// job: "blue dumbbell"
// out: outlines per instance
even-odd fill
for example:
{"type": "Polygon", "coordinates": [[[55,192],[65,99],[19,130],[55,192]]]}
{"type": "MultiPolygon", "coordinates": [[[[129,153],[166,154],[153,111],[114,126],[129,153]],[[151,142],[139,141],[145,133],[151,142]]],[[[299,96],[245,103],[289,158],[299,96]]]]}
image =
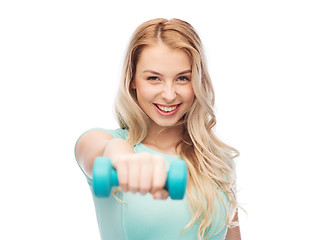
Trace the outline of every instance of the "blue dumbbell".
{"type": "MultiPolygon", "coordinates": [[[[119,186],[117,172],[112,166],[110,159],[106,157],[96,157],[93,167],[93,189],[95,196],[100,197],[107,197],[110,195],[110,191],[113,186],[119,186]]],[[[166,184],[164,188],[168,190],[171,199],[183,199],[185,194],[187,182],[187,166],[183,160],[175,160],[171,162],[170,168],[167,174],[166,184]]]]}

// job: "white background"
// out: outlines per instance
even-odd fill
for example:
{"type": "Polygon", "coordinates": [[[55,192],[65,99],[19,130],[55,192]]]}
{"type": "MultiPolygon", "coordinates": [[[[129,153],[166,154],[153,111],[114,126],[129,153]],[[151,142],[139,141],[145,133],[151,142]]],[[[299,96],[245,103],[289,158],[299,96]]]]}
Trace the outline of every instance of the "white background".
{"type": "Polygon", "coordinates": [[[329,230],[331,197],[329,193],[331,155],[330,150],[331,123],[330,110],[331,51],[330,44],[331,9],[327,1],[296,1],[292,0],[262,1],[83,1],[64,0],[54,1],[8,1],[0,2],[0,101],[1,107],[0,142],[1,165],[0,182],[1,186],[0,215],[1,222],[0,239],[99,239],[99,234],[92,199],[88,186],[74,159],[74,144],[81,133],[93,127],[118,128],[113,112],[113,101],[120,76],[125,51],[130,37],[135,28],[144,21],[158,17],[183,19],[192,24],[201,36],[205,49],[216,93],[218,125],[217,131],[222,140],[240,151],[241,155],[237,160],[238,171],[239,199],[248,213],[240,213],[242,239],[331,239],[329,230]]]}

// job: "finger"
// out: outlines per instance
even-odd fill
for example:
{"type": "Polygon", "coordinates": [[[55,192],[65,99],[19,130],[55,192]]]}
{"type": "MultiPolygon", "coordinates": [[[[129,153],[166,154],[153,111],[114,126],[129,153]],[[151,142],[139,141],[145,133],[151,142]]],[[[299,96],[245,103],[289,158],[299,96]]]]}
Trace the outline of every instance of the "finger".
{"type": "Polygon", "coordinates": [[[152,188],[151,193],[154,194],[155,192],[164,188],[166,181],[167,175],[163,158],[160,156],[155,156],[154,159],[154,166],[153,175],[152,188]]]}
{"type": "Polygon", "coordinates": [[[153,194],[153,198],[159,200],[166,200],[169,196],[169,194],[167,190],[163,189],[158,191],[157,191],[153,194]]]}
{"type": "Polygon", "coordinates": [[[140,174],[140,178],[139,191],[141,195],[144,195],[151,190],[153,173],[153,168],[151,164],[152,163],[148,163],[141,166],[140,174]]]}
{"type": "Polygon", "coordinates": [[[129,173],[128,180],[129,178],[128,185],[128,190],[133,193],[136,193],[138,191],[139,183],[140,171],[139,167],[140,168],[138,164],[134,162],[131,162],[129,165],[129,173]]]}

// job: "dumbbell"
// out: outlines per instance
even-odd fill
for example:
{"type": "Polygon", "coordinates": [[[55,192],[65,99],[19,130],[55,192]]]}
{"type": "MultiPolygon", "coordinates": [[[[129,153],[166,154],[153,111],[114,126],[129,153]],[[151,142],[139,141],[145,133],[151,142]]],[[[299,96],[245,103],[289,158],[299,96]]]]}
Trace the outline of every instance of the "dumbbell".
{"type": "MultiPolygon", "coordinates": [[[[100,197],[109,197],[111,188],[115,186],[119,186],[117,171],[112,167],[111,160],[107,157],[97,157],[94,162],[93,169],[93,191],[95,196],[100,197]]],[[[187,182],[187,166],[183,160],[173,160],[170,165],[170,169],[167,173],[167,178],[166,183],[164,188],[168,191],[171,198],[175,200],[183,199],[185,194],[187,182]]]]}

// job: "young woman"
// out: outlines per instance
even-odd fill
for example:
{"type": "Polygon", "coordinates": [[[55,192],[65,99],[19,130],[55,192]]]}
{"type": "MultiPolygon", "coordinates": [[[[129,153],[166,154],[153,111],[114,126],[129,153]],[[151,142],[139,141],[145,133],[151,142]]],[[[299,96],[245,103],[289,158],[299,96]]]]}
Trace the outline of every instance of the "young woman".
{"type": "Polygon", "coordinates": [[[238,207],[235,190],[236,179],[234,163],[234,158],[239,155],[238,151],[220,141],[213,132],[216,121],[213,109],[214,103],[214,92],[207,70],[200,38],[190,24],[181,20],[154,19],[139,26],[134,33],[130,43],[125,60],[122,79],[116,100],[115,106],[120,128],[115,130],[95,129],[86,132],[78,139],[75,149],[76,158],[90,184],[92,180],[92,171],[95,158],[99,156],[108,156],[117,170],[120,187],[114,189],[113,194],[106,198],[98,198],[93,195],[99,228],[102,239],[157,240],[162,239],[210,239],[217,240],[222,239],[231,240],[240,239],[240,234],[237,213],[238,207]],[[178,159],[186,162],[188,169],[188,183],[184,200],[172,200],[164,187],[170,163],[178,159]]]}

